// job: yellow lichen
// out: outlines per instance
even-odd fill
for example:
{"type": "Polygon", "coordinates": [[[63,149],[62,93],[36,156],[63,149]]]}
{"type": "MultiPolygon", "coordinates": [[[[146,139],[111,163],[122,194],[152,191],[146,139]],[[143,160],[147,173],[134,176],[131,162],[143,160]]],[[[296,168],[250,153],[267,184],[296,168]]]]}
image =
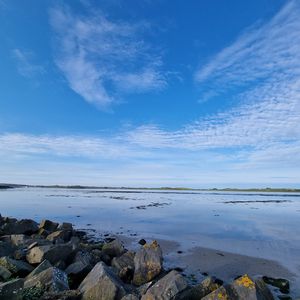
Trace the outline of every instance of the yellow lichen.
{"type": "Polygon", "coordinates": [[[254,282],[250,279],[248,275],[245,275],[241,277],[236,280],[236,283],[239,285],[243,286],[247,288],[251,288],[251,289],[255,287],[255,286],[254,282]]]}

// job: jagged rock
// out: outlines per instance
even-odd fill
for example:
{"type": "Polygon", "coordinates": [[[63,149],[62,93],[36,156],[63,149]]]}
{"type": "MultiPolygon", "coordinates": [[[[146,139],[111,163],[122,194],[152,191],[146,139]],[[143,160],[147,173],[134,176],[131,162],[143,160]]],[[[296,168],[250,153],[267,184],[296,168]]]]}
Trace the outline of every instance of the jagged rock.
{"type": "Polygon", "coordinates": [[[83,281],[79,286],[79,290],[83,293],[82,298],[84,300],[93,299],[114,300],[118,300],[125,296],[126,292],[121,282],[117,277],[103,262],[98,262],[92,270],[83,281]]]}
{"type": "Polygon", "coordinates": [[[120,300],[139,300],[139,299],[136,295],[132,294],[129,294],[125,296],[120,300]]]}
{"type": "Polygon", "coordinates": [[[40,229],[43,229],[47,231],[48,232],[54,232],[57,228],[59,224],[51,221],[49,220],[42,220],[39,226],[40,229]]]}
{"type": "Polygon", "coordinates": [[[9,242],[5,241],[0,241],[0,257],[7,256],[11,254],[16,248],[9,242]]]}
{"type": "Polygon", "coordinates": [[[25,260],[26,256],[26,249],[17,249],[14,253],[14,255],[13,255],[16,260],[25,260]]]}
{"type": "Polygon", "coordinates": [[[16,260],[8,257],[4,257],[0,258],[0,265],[10,271],[12,274],[23,277],[30,273],[34,268],[29,264],[25,262],[16,260]]]}
{"type": "Polygon", "coordinates": [[[31,273],[27,275],[26,279],[28,279],[38,274],[47,269],[52,267],[51,263],[47,260],[45,260],[37,266],[31,273]]]}
{"type": "Polygon", "coordinates": [[[52,233],[48,235],[46,239],[50,241],[54,242],[59,239],[60,239],[65,242],[69,241],[72,235],[72,231],[68,230],[61,230],[53,232],[52,233]]]}
{"type": "Polygon", "coordinates": [[[174,270],[168,273],[168,274],[158,281],[151,287],[147,290],[146,294],[142,296],[142,300],[148,300],[165,299],[163,300],[173,299],[181,292],[185,290],[188,286],[188,285],[184,277],[176,271],[174,270]]]}
{"type": "Polygon", "coordinates": [[[7,281],[12,275],[12,273],[6,268],[2,266],[0,266],[0,281],[2,280],[7,281]]]}
{"type": "Polygon", "coordinates": [[[91,255],[87,252],[84,252],[82,251],[77,253],[73,262],[73,263],[68,266],[65,271],[68,275],[77,275],[86,274],[91,271],[92,267],[92,259],[91,255]]]}
{"type": "Polygon", "coordinates": [[[27,244],[29,240],[29,237],[27,235],[23,234],[11,234],[13,235],[8,235],[4,237],[7,241],[11,242],[14,246],[23,246],[27,244]]]}
{"type": "Polygon", "coordinates": [[[202,298],[211,293],[217,289],[221,286],[216,278],[212,277],[206,277],[201,283],[186,290],[181,293],[180,294],[177,298],[178,299],[183,300],[187,299],[192,300],[197,300],[202,298]]]}
{"type": "Polygon", "coordinates": [[[4,224],[1,229],[2,231],[3,232],[8,235],[11,234],[30,234],[34,233],[38,231],[38,225],[35,221],[28,219],[22,219],[22,220],[14,222],[9,222],[4,224]]]}
{"type": "Polygon", "coordinates": [[[131,283],[131,282],[133,278],[134,273],[134,269],[131,267],[125,267],[121,269],[118,274],[121,280],[126,283],[131,283]]]}
{"type": "Polygon", "coordinates": [[[4,283],[0,283],[0,299],[3,300],[21,300],[22,298],[22,293],[23,283],[24,283],[23,279],[15,279],[4,283]]]}
{"type": "Polygon", "coordinates": [[[139,295],[144,295],[147,291],[152,285],[155,282],[151,281],[149,282],[148,282],[138,287],[136,288],[138,289],[136,289],[139,295]]]}
{"type": "Polygon", "coordinates": [[[132,251],[127,251],[127,252],[120,256],[112,259],[111,265],[119,271],[126,267],[130,267],[133,271],[134,269],[134,259],[135,253],[132,251]]]}
{"type": "Polygon", "coordinates": [[[117,257],[123,254],[125,250],[123,245],[121,241],[117,239],[116,239],[111,242],[104,244],[102,248],[103,253],[104,253],[110,256],[111,257],[117,257]]]}
{"type": "Polygon", "coordinates": [[[63,222],[61,225],[59,225],[58,229],[61,230],[73,231],[73,227],[72,223],[63,222]]]}
{"type": "Polygon", "coordinates": [[[233,282],[230,286],[230,288],[234,296],[237,300],[247,299],[252,300],[272,300],[274,299],[271,293],[264,282],[261,280],[253,281],[247,274],[241,277],[240,277],[233,282]]]}
{"type": "Polygon", "coordinates": [[[46,230],[43,228],[39,228],[38,233],[37,231],[37,236],[42,236],[40,237],[46,238],[50,233],[50,231],[46,230]]]}
{"type": "Polygon", "coordinates": [[[26,289],[34,287],[43,287],[44,290],[55,292],[69,290],[68,280],[67,275],[66,273],[54,267],[51,267],[41,272],[36,275],[29,278],[24,282],[24,288],[26,289]]]}
{"type": "Polygon", "coordinates": [[[262,278],[265,283],[271,285],[280,289],[280,292],[284,294],[288,294],[290,289],[289,281],[285,279],[279,278],[273,278],[265,276],[262,277],[264,278],[262,278]]]}
{"type": "Polygon", "coordinates": [[[162,268],[162,252],[160,247],[156,241],[154,241],[150,244],[145,244],[136,254],[134,258],[134,263],[135,269],[134,274],[133,283],[138,286],[150,281],[157,276],[161,272],[162,268]]]}
{"type": "MultiPolygon", "coordinates": [[[[198,298],[200,299],[205,300],[232,300],[236,298],[232,298],[232,297],[228,291],[224,286],[222,286],[212,292],[206,296],[202,298],[198,298]]],[[[243,298],[243,300],[248,300],[248,298],[243,298]]]]}
{"type": "Polygon", "coordinates": [[[31,264],[38,264],[42,262],[42,261],[46,259],[52,264],[54,264],[61,260],[65,260],[72,252],[73,251],[72,246],[71,244],[64,244],[60,245],[53,245],[37,246],[29,250],[29,251],[26,257],[27,261],[31,264]]]}
{"type": "Polygon", "coordinates": [[[79,300],[81,299],[81,295],[80,291],[76,290],[67,290],[69,291],[57,292],[55,293],[51,292],[47,292],[42,296],[40,300],[79,300]]]}

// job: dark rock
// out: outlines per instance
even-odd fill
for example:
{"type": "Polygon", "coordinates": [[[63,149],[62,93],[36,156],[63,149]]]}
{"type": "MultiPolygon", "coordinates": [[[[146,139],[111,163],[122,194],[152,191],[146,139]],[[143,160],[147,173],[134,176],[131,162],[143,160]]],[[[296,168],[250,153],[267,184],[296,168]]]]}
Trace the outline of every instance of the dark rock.
{"type": "Polygon", "coordinates": [[[54,264],[62,260],[62,261],[66,260],[73,250],[71,244],[63,244],[61,245],[55,245],[37,246],[29,250],[29,251],[26,257],[27,261],[31,264],[38,264],[42,262],[42,261],[46,259],[52,264],[54,264]]]}
{"type": "Polygon", "coordinates": [[[66,261],[60,260],[54,264],[55,267],[61,270],[65,270],[66,266],[67,266],[65,262],[66,261]]]}
{"type": "Polygon", "coordinates": [[[273,286],[279,288],[280,292],[284,294],[288,294],[290,290],[290,288],[289,281],[285,279],[279,278],[273,278],[265,276],[262,277],[264,278],[262,278],[265,283],[273,286]]]}
{"type": "Polygon", "coordinates": [[[92,270],[83,281],[79,286],[79,290],[83,293],[82,298],[83,300],[94,299],[117,300],[120,299],[127,294],[120,280],[116,276],[103,262],[99,262],[92,270]]]}
{"type": "Polygon", "coordinates": [[[52,233],[48,235],[46,239],[50,241],[54,242],[59,239],[60,239],[64,242],[65,242],[69,241],[72,235],[72,231],[68,230],[60,230],[58,231],[52,232],[52,233]]]}
{"type": "Polygon", "coordinates": [[[42,220],[39,226],[40,229],[43,229],[49,232],[54,232],[57,228],[59,224],[55,222],[53,222],[49,220],[42,220]]]}
{"type": "Polygon", "coordinates": [[[172,299],[176,298],[177,295],[188,287],[188,285],[184,277],[176,271],[173,270],[157,282],[147,290],[146,294],[142,296],[142,300],[147,300],[166,299],[164,300],[172,299]]]}
{"type": "Polygon", "coordinates": [[[17,249],[14,253],[14,255],[13,255],[16,260],[25,260],[26,258],[26,249],[17,249]]]}
{"type": "Polygon", "coordinates": [[[122,255],[118,257],[113,258],[111,262],[111,265],[115,268],[116,268],[118,272],[122,270],[122,269],[126,267],[130,267],[133,271],[134,269],[134,259],[135,253],[132,251],[127,251],[122,255]]]}
{"type": "Polygon", "coordinates": [[[132,280],[134,275],[134,270],[133,268],[129,266],[130,267],[125,267],[120,270],[118,274],[121,280],[126,283],[131,283],[132,280]]]}
{"type": "Polygon", "coordinates": [[[202,298],[216,290],[221,286],[214,277],[209,277],[205,279],[201,282],[201,283],[186,290],[181,293],[177,298],[178,299],[183,300],[187,299],[192,300],[197,300],[202,298]]]}
{"type": "Polygon", "coordinates": [[[35,276],[45,270],[52,267],[51,263],[47,260],[45,260],[37,266],[31,273],[27,275],[26,279],[28,279],[34,276],[35,276]]]}
{"type": "Polygon", "coordinates": [[[47,292],[39,299],[42,300],[79,300],[81,299],[81,295],[80,291],[76,290],[67,290],[69,291],[55,292],[47,292]]]}
{"type": "Polygon", "coordinates": [[[138,244],[142,245],[142,246],[146,244],[147,243],[145,239],[140,239],[138,242],[138,244]]]}
{"type": "Polygon", "coordinates": [[[0,299],[3,300],[22,300],[22,293],[23,283],[24,283],[23,279],[15,279],[4,283],[0,283],[0,299]]]}
{"type": "Polygon", "coordinates": [[[24,288],[29,289],[27,288],[38,287],[43,287],[45,291],[50,291],[55,292],[68,290],[69,288],[67,274],[64,272],[54,267],[51,267],[41,272],[36,275],[29,278],[24,282],[24,288]]]}
{"type": "Polygon", "coordinates": [[[2,266],[0,266],[0,281],[7,281],[12,275],[12,274],[9,270],[2,266]]]}
{"type": "Polygon", "coordinates": [[[0,241],[0,257],[7,256],[8,256],[15,251],[16,247],[15,247],[9,242],[4,241],[0,241]]]}
{"type": "Polygon", "coordinates": [[[102,248],[103,253],[104,253],[110,256],[111,257],[117,257],[123,254],[125,250],[123,245],[121,241],[117,239],[116,239],[111,242],[104,244],[102,248]]]}
{"type": "Polygon", "coordinates": [[[22,219],[22,220],[14,222],[10,222],[3,224],[1,230],[6,234],[30,234],[34,233],[38,231],[38,225],[35,221],[28,219],[22,219]]]}
{"type": "Polygon", "coordinates": [[[156,241],[154,241],[150,244],[146,244],[139,250],[137,252],[134,258],[134,265],[135,269],[134,274],[133,283],[138,286],[150,281],[157,276],[161,272],[162,268],[162,252],[160,247],[156,241]]]}
{"type": "Polygon", "coordinates": [[[125,296],[120,300],[139,300],[139,299],[136,295],[132,294],[129,294],[125,296]]]}
{"type": "Polygon", "coordinates": [[[29,264],[25,262],[16,260],[8,257],[4,257],[0,258],[0,265],[10,271],[12,274],[23,277],[30,273],[34,268],[29,264]]]}
{"type": "MultiPolygon", "coordinates": [[[[230,293],[225,287],[222,286],[212,292],[206,296],[202,298],[198,298],[198,299],[207,300],[231,300],[236,299],[232,297],[230,293]]],[[[244,300],[249,300],[247,299],[249,298],[242,298],[244,300]]],[[[240,298],[236,298],[239,299],[241,299],[240,298]]]]}
{"type": "Polygon", "coordinates": [[[61,230],[73,231],[73,227],[72,223],[63,222],[61,225],[59,225],[58,229],[61,230]]]}

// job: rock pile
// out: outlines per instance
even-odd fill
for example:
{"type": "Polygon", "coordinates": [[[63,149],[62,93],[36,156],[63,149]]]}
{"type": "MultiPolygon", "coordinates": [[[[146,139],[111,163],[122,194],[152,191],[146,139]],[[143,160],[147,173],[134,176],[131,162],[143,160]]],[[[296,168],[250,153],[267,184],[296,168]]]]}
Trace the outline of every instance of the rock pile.
{"type": "MultiPolygon", "coordinates": [[[[147,300],[166,300],[170,299],[185,300],[192,300],[203,299],[207,300],[220,299],[231,299],[272,300],[273,296],[263,279],[252,279],[246,275],[238,278],[230,284],[222,285],[221,281],[209,276],[202,282],[191,287],[184,276],[175,270],[165,271],[163,267],[163,261],[162,250],[157,242],[143,243],[137,252],[128,251],[118,239],[108,242],[89,242],[84,234],[73,229],[72,224],[68,223],[59,224],[45,219],[38,224],[32,220],[19,220],[0,216],[0,300],[48,300],[53,299],[72,300],[80,299],[85,300],[134,300],[138,299],[147,300]]],[[[282,288],[287,292],[288,282],[285,282],[282,288]]],[[[268,278],[268,282],[272,284],[272,280],[268,278]]]]}

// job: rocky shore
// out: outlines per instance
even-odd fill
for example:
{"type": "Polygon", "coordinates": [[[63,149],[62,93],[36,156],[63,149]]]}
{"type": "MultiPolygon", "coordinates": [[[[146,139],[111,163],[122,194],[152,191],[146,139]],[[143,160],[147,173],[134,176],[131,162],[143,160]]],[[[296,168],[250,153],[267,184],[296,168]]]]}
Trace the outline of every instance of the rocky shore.
{"type": "Polygon", "coordinates": [[[290,299],[289,292],[289,282],[285,279],[262,276],[256,276],[252,278],[246,274],[240,276],[230,283],[225,283],[221,280],[212,276],[208,276],[201,282],[190,284],[180,269],[167,270],[163,269],[163,256],[161,248],[157,241],[147,242],[143,240],[139,241],[140,247],[136,252],[127,250],[119,239],[108,238],[100,241],[90,241],[85,232],[74,229],[71,223],[58,224],[49,220],[42,220],[39,224],[29,219],[18,220],[13,218],[4,217],[0,216],[0,300],[35,300],[39,299],[48,300],[52,299],[71,300],[79,299],[88,300],[106,299],[110,300],[131,300],[140,299],[145,300],[162,299],[193,300],[202,299],[206,300],[221,299],[249,299],[253,300],[290,299]],[[277,291],[280,295],[275,295],[272,291],[277,291]]]}

